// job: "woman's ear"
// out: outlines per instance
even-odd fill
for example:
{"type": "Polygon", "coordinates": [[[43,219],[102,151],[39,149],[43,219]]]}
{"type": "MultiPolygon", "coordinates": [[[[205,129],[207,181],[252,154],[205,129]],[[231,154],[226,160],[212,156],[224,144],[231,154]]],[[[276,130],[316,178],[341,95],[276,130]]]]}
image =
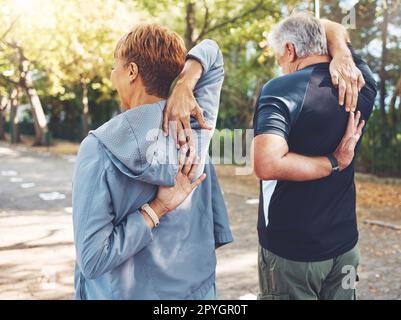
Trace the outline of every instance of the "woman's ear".
{"type": "Polygon", "coordinates": [[[138,74],[138,67],[134,62],[130,62],[128,66],[129,74],[129,80],[131,84],[137,78],[138,74]]]}

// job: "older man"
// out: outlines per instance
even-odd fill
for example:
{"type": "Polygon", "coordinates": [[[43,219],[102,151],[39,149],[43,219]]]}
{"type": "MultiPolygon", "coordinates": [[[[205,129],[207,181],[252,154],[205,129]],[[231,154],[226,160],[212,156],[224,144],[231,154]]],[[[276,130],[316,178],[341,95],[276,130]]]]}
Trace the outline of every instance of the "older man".
{"type": "MultiPolygon", "coordinates": [[[[355,207],[354,162],[354,150],[362,133],[362,127],[371,114],[376,94],[376,84],[366,63],[353,52],[347,32],[343,26],[329,21],[320,21],[307,14],[295,14],[277,25],[270,38],[277,60],[285,75],[269,81],[263,88],[257,103],[254,119],[254,167],[256,175],[261,179],[258,230],[260,247],[259,256],[260,299],[355,299],[356,272],[359,260],[358,236],[355,207]],[[330,57],[327,47],[334,58],[332,64],[353,59],[356,66],[361,72],[366,82],[357,98],[358,84],[357,75],[347,88],[341,74],[330,74],[330,57]],[[345,90],[355,94],[347,94],[346,108],[341,108],[338,91],[332,83],[339,84],[340,98],[345,90]],[[347,113],[355,104],[358,111],[347,113]]],[[[353,64],[349,64],[350,71],[356,75],[353,64]]]]}

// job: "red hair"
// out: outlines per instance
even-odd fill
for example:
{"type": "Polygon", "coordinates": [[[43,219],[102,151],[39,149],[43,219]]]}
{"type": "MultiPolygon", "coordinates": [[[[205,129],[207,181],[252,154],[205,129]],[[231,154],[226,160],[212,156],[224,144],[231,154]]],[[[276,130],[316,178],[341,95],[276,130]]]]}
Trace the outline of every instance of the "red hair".
{"type": "Polygon", "coordinates": [[[116,46],[114,54],[115,58],[119,58],[124,59],[127,65],[132,62],[136,64],[140,75],[144,83],[146,92],[149,94],[163,98],[167,98],[170,87],[173,81],[181,72],[184,65],[187,51],[184,42],[180,36],[164,27],[158,24],[138,24],[120,39],[116,46]]]}

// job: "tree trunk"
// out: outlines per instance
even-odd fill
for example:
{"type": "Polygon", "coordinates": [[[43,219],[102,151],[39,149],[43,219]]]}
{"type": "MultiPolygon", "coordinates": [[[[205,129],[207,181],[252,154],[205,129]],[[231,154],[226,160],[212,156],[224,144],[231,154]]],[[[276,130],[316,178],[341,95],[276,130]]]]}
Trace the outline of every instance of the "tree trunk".
{"type": "Polygon", "coordinates": [[[185,40],[185,44],[188,50],[189,50],[195,45],[194,40],[194,32],[196,20],[195,15],[195,2],[189,2],[187,3],[186,10],[186,19],[185,40]]]}
{"type": "Polygon", "coordinates": [[[401,77],[400,77],[397,82],[389,105],[389,112],[391,120],[392,127],[394,127],[400,120],[401,122],[401,118],[399,114],[397,114],[396,106],[396,102],[397,98],[400,98],[400,105],[401,103],[401,77]]]}
{"type": "Polygon", "coordinates": [[[35,88],[27,86],[23,86],[23,89],[27,97],[32,108],[32,113],[34,122],[35,134],[35,139],[33,145],[36,146],[43,145],[45,142],[45,136],[48,131],[47,122],[43,109],[43,108],[35,88]]]}
{"type": "Polygon", "coordinates": [[[4,117],[5,106],[3,109],[3,104],[4,98],[3,96],[0,100],[1,100],[0,105],[0,140],[5,140],[5,115],[4,117]]]}
{"type": "Polygon", "coordinates": [[[381,28],[382,52],[381,62],[379,74],[380,78],[380,89],[379,87],[380,95],[380,108],[382,119],[385,119],[385,108],[386,86],[386,72],[385,67],[387,63],[387,43],[388,33],[389,15],[388,0],[383,0],[383,20],[381,28]]]}
{"type": "Polygon", "coordinates": [[[16,116],[19,102],[19,90],[17,89],[13,89],[10,96],[10,134],[11,138],[10,139],[12,144],[21,142],[20,133],[19,131],[18,120],[16,116]]]}
{"type": "Polygon", "coordinates": [[[81,81],[82,87],[82,102],[83,108],[82,119],[83,137],[84,139],[87,135],[89,131],[89,111],[88,92],[88,85],[85,81],[81,81]]]}
{"type": "Polygon", "coordinates": [[[48,131],[47,122],[40,99],[35,88],[34,88],[29,67],[30,63],[28,59],[24,56],[22,48],[19,47],[17,48],[19,55],[20,86],[23,90],[27,97],[30,104],[32,108],[32,113],[34,122],[35,134],[34,146],[41,145],[45,144],[45,136],[48,131]]]}

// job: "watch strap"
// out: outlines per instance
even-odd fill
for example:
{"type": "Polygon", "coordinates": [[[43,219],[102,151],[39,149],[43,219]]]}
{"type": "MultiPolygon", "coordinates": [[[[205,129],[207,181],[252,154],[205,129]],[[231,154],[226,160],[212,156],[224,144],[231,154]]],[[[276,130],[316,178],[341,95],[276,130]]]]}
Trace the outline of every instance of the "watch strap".
{"type": "Polygon", "coordinates": [[[340,171],[340,170],[337,159],[331,154],[329,155],[327,155],[327,157],[329,160],[332,166],[332,172],[336,172],[336,173],[340,171]]]}

